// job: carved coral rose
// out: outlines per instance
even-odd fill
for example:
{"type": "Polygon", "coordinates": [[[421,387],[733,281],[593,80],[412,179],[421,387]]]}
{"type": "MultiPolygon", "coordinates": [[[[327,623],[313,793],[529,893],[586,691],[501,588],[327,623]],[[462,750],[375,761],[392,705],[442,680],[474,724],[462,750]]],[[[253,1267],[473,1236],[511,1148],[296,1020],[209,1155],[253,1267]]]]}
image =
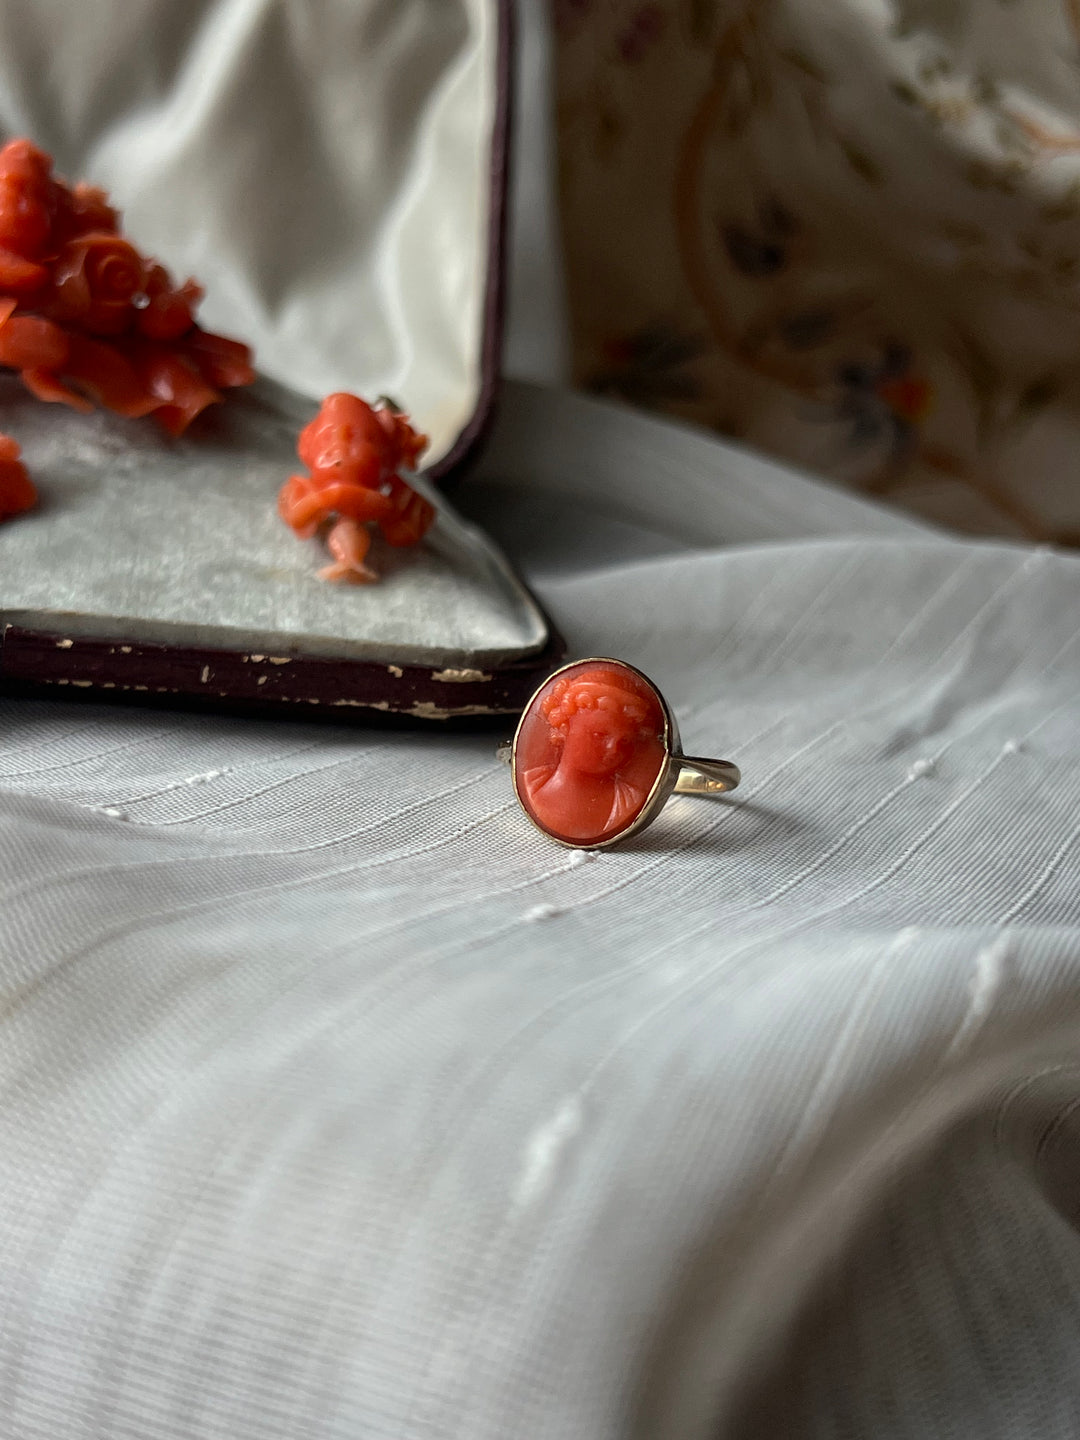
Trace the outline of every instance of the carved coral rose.
{"type": "Polygon", "coordinates": [[[175,287],[167,270],[159,264],[150,264],[144,287],[146,299],[144,306],[138,310],[135,323],[138,330],[146,338],[157,341],[172,341],[180,338],[192,328],[195,310],[203,297],[203,289],[191,278],[182,287],[175,287]]]}
{"type": "MultiPolygon", "coordinates": [[[[70,338],[62,328],[42,317],[17,315],[0,322],[0,365],[21,370],[43,368],[54,372],[62,369],[70,354],[70,338]]],[[[2,316],[5,305],[0,310],[2,316]]]]}
{"type": "Polygon", "coordinates": [[[92,334],[106,336],[119,335],[127,329],[135,312],[132,303],[135,296],[143,292],[147,268],[141,256],[128,242],[113,234],[95,232],[70,241],[59,253],[53,271],[53,317],[77,325],[92,334]]]}
{"type": "Polygon", "coordinates": [[[31,261],[0,245],[0,290],[24,299],[42,290],[49,278],[49,272],[46,266],[31,261]]]}
{"type": "Polygon", "coordinates": [[[248,385],[254,382],[256,375],[251,363],[251,349],[240,342],[206,331],[195,325],[184,337],[183,352],[197,367],[208,384],[222,389],[248,385]]]}
{"type": "Polygon", "coordinates": [[[119,228],[119,212],[109,204],[107,194],[102,188],[93,186],[85,182],[78,182],[71,191],[66,203],[68,234],[79,236],[94,232],[116,234],[119,228]]]}
{"type": "Polygon", "coordinates": [[[28,191],[12,178],[0,174],[0,246],[24,259],[31,259],[41,254],[48,240],[52,223],[48,206],[41,198],[28,191]]]}
{"type": "Polygon", "coordinates": [[[36,260],[46,249],[51,236],[57,201],[57,187],[51,176],[51,158],[26,140],[13,140],[0,149],[0,247],[26,260],[36,260]]]}

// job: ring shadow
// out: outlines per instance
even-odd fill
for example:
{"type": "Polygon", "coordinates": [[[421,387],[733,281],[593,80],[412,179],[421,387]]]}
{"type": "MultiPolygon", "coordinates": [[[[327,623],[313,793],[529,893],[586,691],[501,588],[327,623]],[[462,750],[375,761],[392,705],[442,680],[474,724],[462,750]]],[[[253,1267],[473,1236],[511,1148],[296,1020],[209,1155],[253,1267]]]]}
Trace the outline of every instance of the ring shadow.
{"type": "Polygon", "coordinates": [[[712,828],[690,839],[685,848],[712,851],[719,855],[753,848],[767,833],[769,846],[782,845],[812,828],[805,817],[749,800],[733,803],[725,797],[675,797],[647,830],[616,846],[618,853],[648,855],[671,851],[674,841],[671,831],[675,818],[672,808],[675,800],[692,802],[705,819],[709,812],[705,807],[722,807],[730,813],[732,823],[712,828]]]}

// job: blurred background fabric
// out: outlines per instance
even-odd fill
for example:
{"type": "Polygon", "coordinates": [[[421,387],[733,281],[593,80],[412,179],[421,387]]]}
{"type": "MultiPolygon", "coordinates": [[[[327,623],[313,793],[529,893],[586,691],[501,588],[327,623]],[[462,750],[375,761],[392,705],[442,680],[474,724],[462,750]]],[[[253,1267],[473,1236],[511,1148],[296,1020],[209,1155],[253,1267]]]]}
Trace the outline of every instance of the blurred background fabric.
{"type": "Polygon", "coordinates": [[[557,76],[558,166],[574,378],[593,391],[690,419],[945,523],[980,533],[1080,543],[1080,5],[1065,0],[552,0],[557,76]]]}

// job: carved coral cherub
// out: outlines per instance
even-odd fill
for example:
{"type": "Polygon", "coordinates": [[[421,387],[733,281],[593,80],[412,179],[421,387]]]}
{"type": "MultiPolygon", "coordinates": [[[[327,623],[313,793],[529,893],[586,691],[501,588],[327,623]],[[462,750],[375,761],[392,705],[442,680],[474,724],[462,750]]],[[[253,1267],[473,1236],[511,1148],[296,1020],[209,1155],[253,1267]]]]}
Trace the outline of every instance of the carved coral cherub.
{"type": "Polygon", "coordinates": [[[340,391],[325,398],[318,415],[300,433],[297,453],[312,473],[292,476],[281,490],[278,504],[281,517],[302,538],[310,538],[323,529],[333,563],[319,571],[321,579],[359,583],[378,579],[365,562],[372,539],[366,525],[377,522],[390,546],[415,545],[433,522],[435,509],[400,477],[400,468],[414,468],[428,440],[413,428],[405,415],[390,405],[371,406],[355,395],[340,391]]]}

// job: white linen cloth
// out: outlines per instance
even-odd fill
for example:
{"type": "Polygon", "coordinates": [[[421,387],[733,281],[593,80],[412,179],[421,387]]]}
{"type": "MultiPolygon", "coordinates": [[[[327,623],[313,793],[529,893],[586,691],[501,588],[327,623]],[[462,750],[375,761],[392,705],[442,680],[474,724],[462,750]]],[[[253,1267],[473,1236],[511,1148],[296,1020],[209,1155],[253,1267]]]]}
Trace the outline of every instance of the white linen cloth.
{"type": "Polygon", "coordinates": [[[577,653],[614,653],[644,667],[668,693],[690,750],[736,758],[745,784],[727,803],[676,798],[643,838],[593,859],[554,847],[518,812],[490,736],[384,733],[7,700],[0,710],[0,1434],[7,1440],[331,1440],[605,1440],[616,1437],[1073,1437],[1080,1426],[1080,1248],[1076,1228],[1080,1158],[1080,563],[1053,551],[951,540],[709,439],[575,398],[513,385],[487,465],[462,498],[516,549],[577,653]]]}

